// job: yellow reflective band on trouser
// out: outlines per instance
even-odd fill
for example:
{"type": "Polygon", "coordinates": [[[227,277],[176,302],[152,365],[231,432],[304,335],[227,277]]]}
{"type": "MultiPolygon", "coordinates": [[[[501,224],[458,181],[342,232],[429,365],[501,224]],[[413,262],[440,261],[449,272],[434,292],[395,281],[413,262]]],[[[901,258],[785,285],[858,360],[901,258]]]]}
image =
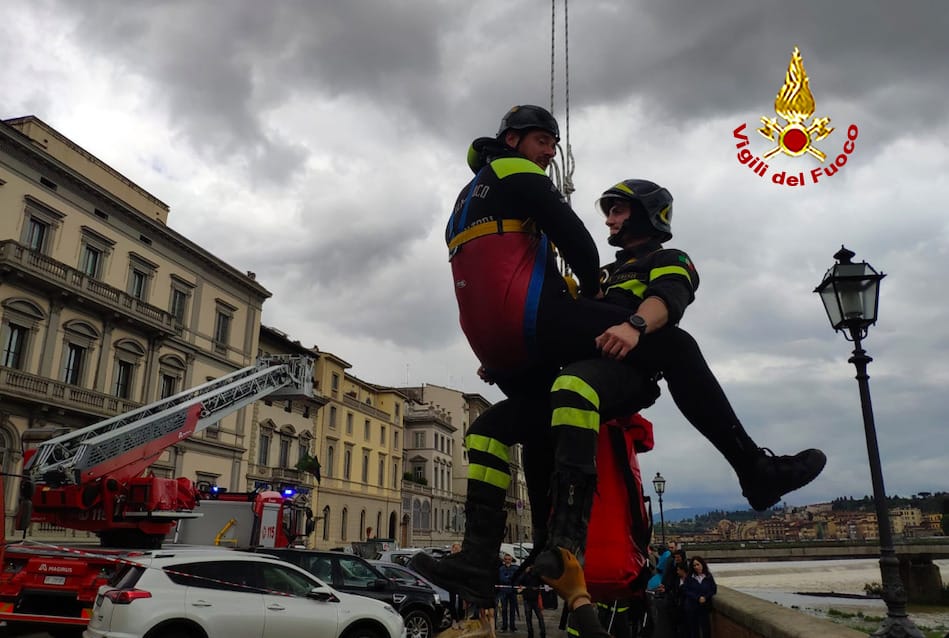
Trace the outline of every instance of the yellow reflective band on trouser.
{"type": "Polygon", "coordinates": [[[566,407],[561,407],[553,410],[551,426],[554,427],[562,426],[575,427],[582,429],[588,429],[598,433],[600,422],[600,416],[598,411],[566,407]]]}
{"type": "Polygon", "coordinates": [[[668,266],[657,268],[651,270],[649,276],[651,281],[665,275],[680,275],[684,276],[691,281],[691,276],[687,269],[680,266],[668,266]]]}
{"type": "Polygon", "coordinates": [[[465,440],[467,449],[484,452],[499,459],[505,463],[510,463],[508,446],[497,440],[483,435],[473,434],[469,434],[465,440]]]}
{"type": "Polygon", "coordinates": [[[600,406],[600,402],[597,392],[584,380],[579,377],[572,375],[560,375],[555,381],[551,388],[551,392],[555,392],[559,390],[566,390],[579,395],[585,399],[598,410],[600,406]]]}
{"type": "Polygon", "coordinates": [[[579,632],[576,628],[568,626],[567,630],[567,634],[573,636],[579,636],[579,632]]]}
{"type": "Polygon", "coordinates": [[[468,480],[477,480],[499,488],[505,491],[509,488],[511,481],[511,476],[505,472],[485,466],[477,464],[469,464],[468,471],[468,480]]]}

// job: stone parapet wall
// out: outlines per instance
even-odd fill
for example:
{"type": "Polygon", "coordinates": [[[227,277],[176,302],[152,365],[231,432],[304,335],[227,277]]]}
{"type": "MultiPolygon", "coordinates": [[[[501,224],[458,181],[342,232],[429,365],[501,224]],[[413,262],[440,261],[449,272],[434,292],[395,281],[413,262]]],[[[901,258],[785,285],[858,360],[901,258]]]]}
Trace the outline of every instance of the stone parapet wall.
{"type": "Polygon", "coordinates": [[[712,614],[712,632],[715,637],[740,638],[812,638],[816,636],[823,638],[866,638],[865,634],[837,624],[808,615],[803,612],[781,606],[719,585],[717,594],[714,599],[714,610],[712,614]]]}

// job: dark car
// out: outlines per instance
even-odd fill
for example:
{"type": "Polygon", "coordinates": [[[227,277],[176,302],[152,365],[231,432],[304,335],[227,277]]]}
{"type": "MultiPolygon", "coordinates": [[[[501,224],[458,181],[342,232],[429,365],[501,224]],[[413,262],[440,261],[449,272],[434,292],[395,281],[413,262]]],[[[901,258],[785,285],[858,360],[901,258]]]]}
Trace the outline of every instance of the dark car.
{"type": "Polygon", "coordinates": [[[387,577],[368,561],[356,555],[339,552],[283,548],[260,548],[254,550],[275,556],[300,567],[342,592],[366,596],[389,603],[400,613],[404,621],[408,638],[433,638],[435,632],[443,626],[445,617],[450,618],[436,593],[431,587],[400,582],[387,577]]]}

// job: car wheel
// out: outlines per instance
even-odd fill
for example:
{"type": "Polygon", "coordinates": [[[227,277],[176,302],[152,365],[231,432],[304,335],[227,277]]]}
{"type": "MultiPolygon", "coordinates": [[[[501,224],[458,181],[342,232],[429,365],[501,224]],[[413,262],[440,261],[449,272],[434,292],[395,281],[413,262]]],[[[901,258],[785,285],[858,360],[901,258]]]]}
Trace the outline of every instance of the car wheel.
{"type": "Polygon", "coordinates": [[[404,622],[407,638],[432,638],[434,631],[432,620],[427,613],[421,610],[413,610],[404,616],[404,622]]]}
{"type": "Polygon", "coordinates": [[[362,627],[348,633],[343,638],[387,638],[386,633],[379,630],[367,627],[362,627]]]}
{"type": "Polygon", "coordinates": [[[170,627],[159,630],[155,635],[149,635],[149,638],[193,638],[194,636],[193,632],[183,627],[170,627]]]}

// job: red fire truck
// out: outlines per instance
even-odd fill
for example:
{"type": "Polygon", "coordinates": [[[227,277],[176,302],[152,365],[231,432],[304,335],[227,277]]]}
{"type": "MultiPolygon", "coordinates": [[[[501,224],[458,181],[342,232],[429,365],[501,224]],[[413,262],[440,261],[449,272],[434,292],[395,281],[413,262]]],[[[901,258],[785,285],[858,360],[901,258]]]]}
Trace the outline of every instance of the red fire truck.
{"type": "MultiPolygon", "coordinates": [[[[173,542],[239,547],[262,546],[290,546],[303,541],[313,528],[311,508],[305,495],[266,491],[231,493],[209,486],[195,486],[188,478],[166,479],[143,473],[167,448],[202,431],[229,414],[264,397],[297,400],[313,399],[312,358],[297,356],[269,356],[248,367],[202,385],[132,411],[49,440],[24,455],[16,529],[23,532],[30,523],[49,523],[66,528],[94,532],[101,544],[57,547],[0,537],[0,623],[41,627],[56,636],[77,636],[88,621],[98,588],[109,579],[124,558],[173,542]]],[[[4,512],[2,480],[0,476],[0,513],[4,512]]]]}

